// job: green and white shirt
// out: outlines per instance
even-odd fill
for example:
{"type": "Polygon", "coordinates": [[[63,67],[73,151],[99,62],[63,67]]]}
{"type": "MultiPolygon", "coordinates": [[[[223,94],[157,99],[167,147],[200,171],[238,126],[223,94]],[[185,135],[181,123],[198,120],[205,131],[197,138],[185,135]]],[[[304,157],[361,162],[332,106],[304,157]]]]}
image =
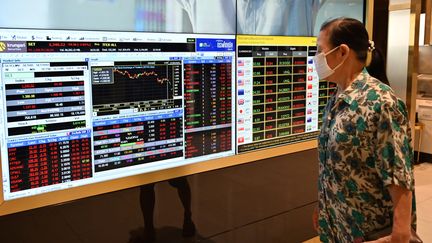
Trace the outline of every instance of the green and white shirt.
{"type": "Polygon", "coordinates": [[[390,225],[393,217],[393,206],[390,195],[386,187],[392,184],[398,185],[413,191],[414,187],[413,166],[413,152],[411,144],[411,133],[406,105],[400,99],[396,97],[392,89],[363,71],[350,86],[337,97],[333,96],[328,102],[323,115],[323,125],[318,139],[319,167],[319,226],[320,238],[322,242],[337,243],[345,243],[360,242],[364,235],[390,225]]]}

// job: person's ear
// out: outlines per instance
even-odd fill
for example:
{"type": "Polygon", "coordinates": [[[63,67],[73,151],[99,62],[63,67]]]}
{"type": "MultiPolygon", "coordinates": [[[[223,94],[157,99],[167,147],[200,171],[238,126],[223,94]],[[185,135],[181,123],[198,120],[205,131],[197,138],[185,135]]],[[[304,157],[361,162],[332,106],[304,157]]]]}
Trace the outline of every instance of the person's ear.
{"type": "Polygon", "coordinates": [[[340,54],[342,58],[347,58],[348,54],[349,56],[350,48],[347,46],[349,45],[343,44],[341,44],[340,47],[340,54]]]}

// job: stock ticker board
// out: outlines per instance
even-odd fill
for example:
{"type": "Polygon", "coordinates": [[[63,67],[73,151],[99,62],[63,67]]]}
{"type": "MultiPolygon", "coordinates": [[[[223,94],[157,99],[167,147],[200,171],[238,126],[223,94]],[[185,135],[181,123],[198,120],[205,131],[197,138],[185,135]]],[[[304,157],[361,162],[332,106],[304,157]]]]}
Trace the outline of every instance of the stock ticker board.
{"type": "Polygon", "coordinates": [[[237,41],[238,48],[237,71],[237,144],[239,153],[316,138],[322,119],[322,112],[329,98],[335,90],[335,85],[326,81],[319,81],[313,61],[316,51],[316,39],[312,37],[253,36],[238,36],[237,41]]]}

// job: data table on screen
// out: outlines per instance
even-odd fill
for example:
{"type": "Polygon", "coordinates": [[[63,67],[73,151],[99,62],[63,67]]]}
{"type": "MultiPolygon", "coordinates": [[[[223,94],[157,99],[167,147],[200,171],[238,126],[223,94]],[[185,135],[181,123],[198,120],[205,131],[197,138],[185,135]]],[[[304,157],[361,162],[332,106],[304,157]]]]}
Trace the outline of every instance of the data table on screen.
{"type": "Polygon", "coordinates": [[[237,149],[239,153],[281,145],[310,140],[316,137],[322,118],[322,110],[334,89],[333,84],[318,79],[312,57],[317,53],[315,38],[307,37],[238,36],[237,85],[237,132],[237,149]]]}

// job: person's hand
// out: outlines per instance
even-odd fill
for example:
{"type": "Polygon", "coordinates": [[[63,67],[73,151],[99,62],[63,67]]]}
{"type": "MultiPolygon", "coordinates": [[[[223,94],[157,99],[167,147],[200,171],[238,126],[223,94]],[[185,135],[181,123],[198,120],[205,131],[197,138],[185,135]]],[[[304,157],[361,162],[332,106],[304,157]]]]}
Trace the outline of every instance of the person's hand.
{"type": "Polygon", "coordinates": [[[385,236],[387,237],[383,237],[373,241],[366,241],[363,243],[390,243],[391,241],[391,236],[385,236]]]}
{"type": "Polygon", "coordinates": [[[314,209],[314,211],[312,216],[312,220],[313,226],[316,231],[318,231],[318,216],[319,210],[317,205],[314,209]]]}

